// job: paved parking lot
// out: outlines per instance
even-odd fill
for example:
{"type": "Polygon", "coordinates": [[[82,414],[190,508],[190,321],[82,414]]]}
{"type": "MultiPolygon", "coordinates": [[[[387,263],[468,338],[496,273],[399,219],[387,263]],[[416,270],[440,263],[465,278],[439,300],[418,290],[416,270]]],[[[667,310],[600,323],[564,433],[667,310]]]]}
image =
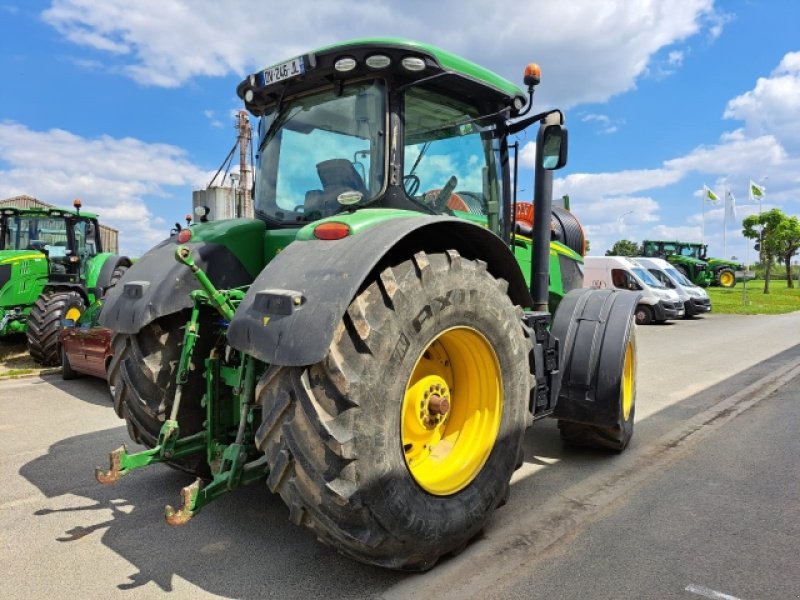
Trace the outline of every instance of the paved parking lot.
{"type": "Polygon", "coordinates": [[[390,572],[352,562],[317,542],[309,532],[291,525],[281,500],[259,484],[217,500],[183,528],[171,528],[163,523],[163,505],[178,503],[178,490],[192,479],[161,465],[133,473],[112,487],[94,483],[93,467],[106,465],[108,452],[128,440],[125,428],[114,414],[103,382],[87,378],[66,382],[55,376],[0,382],[0,472],[5,483],[0,501],[0,526],[3,530],[0,598],[309,598],[516,597],[699,597],[683,588],[691,584],[744,598],[780,598],[763,585],[780,576],[779,592],[798,590],[799,573],[785,573],[780,558],[786,549],[800,550],[797,534],[777,541],[770,561],[776,572],[766,571],[756,529],[764,524],[757,519],[741,520],[741,530],[727,530],[718,561],[708,557],[698,579],[689,568],[694,551],[713,554],[714,541],[708,533],[736,518],[739,502],[764,502],[764,495],[736,496],[736,474],[773,498],[763,509],[777,520],[797,523],[797,443],[779,427],[796,423],[800,356],[800,314],[764,317],[712,315],[702,319],[641,328],[636,435],[629,451],[617,457],[563,448],[553,421],[538,423],[526,436],[526,462],[516,474],[509,503],[498,511],[484,535],[463,553],[421,576],[390,572]],[[723,463],[717,489],[700,476],[710,463],[723,463]],[[653,535],[666,536],[676,517],[682,519],[671,544],[653,544],[653,535]],[[743,448],[753,447],[753,464],[738,471],[743,448]],[[749,581],[759,582],[761,595],[737,596],[749,581]],[[737,578],[712,578],[713,569],[728,570],[737,567],[737,578]],[[614,595],[613,580],[624,582],[614,595]],[[745,446],[724,444],[740,438],[745,446]],[[650,578],[636,584],[638,572],[650,578]],[[725,582],[740,586],[719,590],[725,582]]]}

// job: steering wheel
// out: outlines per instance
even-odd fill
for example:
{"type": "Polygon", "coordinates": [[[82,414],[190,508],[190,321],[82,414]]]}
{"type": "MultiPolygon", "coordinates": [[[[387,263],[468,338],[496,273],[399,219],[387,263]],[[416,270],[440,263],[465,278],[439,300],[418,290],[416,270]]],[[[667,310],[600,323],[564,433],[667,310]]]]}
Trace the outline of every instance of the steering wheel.
{"type": "Polygon", "coordinates": [[[438,212],[444,211],[447,206],[447,203],[456,187],[458,183],[457,178],[453,175],[448,180],[444,187],[439,192],[432,202],[432,207],[438,212]]]}
{"type": "Polygon", "coordinates": [[[419,177],[413,174],[408,175],[404,176],[403,181],[404,189],[407,195],[411,197],[415,196],[419,189],[421,183],[419,177]]]}

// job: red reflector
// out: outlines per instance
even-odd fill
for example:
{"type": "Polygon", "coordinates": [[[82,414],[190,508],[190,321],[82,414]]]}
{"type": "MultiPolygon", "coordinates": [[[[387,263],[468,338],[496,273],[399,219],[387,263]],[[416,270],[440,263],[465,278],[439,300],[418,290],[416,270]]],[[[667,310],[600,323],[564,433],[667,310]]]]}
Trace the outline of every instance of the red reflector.
{"type": "Polygon", "coordinates": [[[338,222],[327,222],[316,226],[313,233],[316,238],[322,240],[338,240],[347,237],[350,233],[350,229],[347,224],[338,222]]]}
{"type": "Polygon", "coordinates": [[[178,234],[178,242],[182,244],[187,243],[191,239],[192,235],[191,229],[182,229],[178,234]]]}

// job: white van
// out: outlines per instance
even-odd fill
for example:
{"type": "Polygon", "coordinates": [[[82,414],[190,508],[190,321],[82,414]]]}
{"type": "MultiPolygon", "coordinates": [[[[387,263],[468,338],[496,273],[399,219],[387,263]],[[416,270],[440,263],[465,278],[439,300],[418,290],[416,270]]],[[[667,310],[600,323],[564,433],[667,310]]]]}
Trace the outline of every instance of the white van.
{"type": "Polygon", "coordinates": [[[636,261],[649,270],[651,274],[664,284],[670,289],[674,289],[679,295],[684,304],[686,318],[711,311],[711,301],[706,291],[701,287],[696,285],[690,281],[670,263],[664,259],[645,257],[637,257],[636,261]]]}
{"type": "Polygon", "coordinates": [[[669,319],[675,319],[683,317],[685,309],[676,292],[667,288],[652,276],[648,270],[632,259],[620,256],[610,256],[598,257],[586,256],[584,264],[584,288],[614,288],[641,292],[635,315],[636,324],[662,323],[669,319]]]}

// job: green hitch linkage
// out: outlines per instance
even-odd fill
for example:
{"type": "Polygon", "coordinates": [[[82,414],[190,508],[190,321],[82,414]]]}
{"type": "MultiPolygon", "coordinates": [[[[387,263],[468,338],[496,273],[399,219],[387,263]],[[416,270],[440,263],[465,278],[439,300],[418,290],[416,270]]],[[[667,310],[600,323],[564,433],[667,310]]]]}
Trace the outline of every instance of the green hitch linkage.
{"type": "Polygon", "coordinates": [[[194,261],[190,250],[184,246],[179,246],[176,250],[175,256],[177,260],[190,268],[204,290],[208,295],[210,302],[220,313],[227,321],[231,321],[234,315],[235,309],[229,298],[225,293],[218,290],[203,271],[198,267],[194,261]]]}
{"type": "MultiPolygon", "coordinates": [[[[187,455],[206,448],[207,432],[199,432],[181,440],[177,418],[181,402],[183,387],[187,382],[190,363],[199,333],[199,303],[207,299],[202,292],[192,292],[191,296],[194,303],[190,319],[186,324],[181,354],[176,375],[176,390],[169,417],[161,427],[157,443],[153,448],[129,455],[125,444],[110,454],[110,470],[96,468],[95,473],[96,480],[103,484],[114,483],[131,470],[187,455]]],[[[188,249],[181,245],[176,251],[176,260],[190,267],[202,285],[217,295],[220,295],[205,275],[195,264],[188,249]]]]}
{"type": "Polygon", "coordinates": [[[187,382],[190,362],[198,336],[199,307],[196,298],[190,319],[186,324],[181,355],[176,376],[176,388],[169,419],[166,419],[160,430],[158,441],[153,448],[132,454],[128,453],[125,444],[110,454],[110,470],[95,468],[95,479],[102,484],[109,484],[115,482],[132,470],[156,463],[178,458],[206,449],[206,432],[198,432],[181,440],[177,418],[181,400],[183,386],[187,382]]]}

